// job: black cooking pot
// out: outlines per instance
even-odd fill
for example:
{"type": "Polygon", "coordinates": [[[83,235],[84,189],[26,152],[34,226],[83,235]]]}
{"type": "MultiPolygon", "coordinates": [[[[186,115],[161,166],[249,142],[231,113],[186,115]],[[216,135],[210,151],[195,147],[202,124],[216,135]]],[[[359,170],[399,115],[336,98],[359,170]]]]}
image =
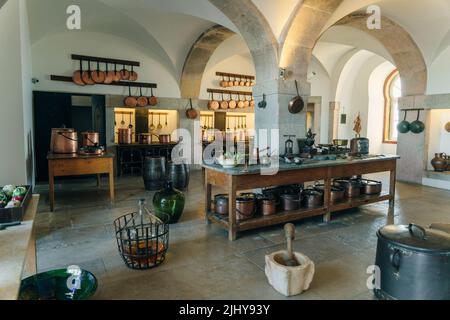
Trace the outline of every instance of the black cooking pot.
{"type": "Polygon", "coordinates": [[[376,265],[380,268],[381,274],[380,288],[375,288],[374,293],[379,299],[420,300],[450,300],[450,234],[445,232],[421,227],[411,224],[409,226],[399,225],[390,225],[382,228],[377,232],[378,244],[376,258],[376,265]]]}

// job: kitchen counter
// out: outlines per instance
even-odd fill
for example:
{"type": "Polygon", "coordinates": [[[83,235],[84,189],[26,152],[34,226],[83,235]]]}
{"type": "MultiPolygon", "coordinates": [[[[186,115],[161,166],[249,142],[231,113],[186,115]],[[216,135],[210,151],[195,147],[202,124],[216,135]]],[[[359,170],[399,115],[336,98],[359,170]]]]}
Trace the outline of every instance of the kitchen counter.
{"type": "Polygon", "coordinates": [[[36,261],[35,240],[33,226],[39,200],[39,195],[33,195],[28,207],[22,224],[18,226],[8,228],[0,232],[0,300],[16,300],[18,299],[22,278],[36,274],[36,261]]]}
{"type": "MultiPolygon", "coordinates": [[[[358,164],[371,163],[379,161],[396,160],[401,157],[394,155],[381,155],[379,156],[374,156],[365,158],[342,159],[321,161],[317,160],[304,160],[303,164],[299,165],[293,164],[287,164],[280,159],[278,171],[280,172],[298,170],[313,168],[318,168],[340,166],[351,164],[358,164]]],[[[212,164],[214,165],[203,164],[203,167],[209,169],[224,173],[224,174],[236,176],[247,175],[251,175],[275,169],[269,166],[255,165],[248,166],[246,169],[243,164],[234,168],[224,168],[220,165],[212,164]]]]}
{"type": "Polygon", "coordinates": [[[384,201],[389,201],[388,220],[393,221],[395,194],[397,156],[373,156],[365,158],[353,158],[323,161],[313,160],[306,160],[302,165],[288,164],[281,162],[277,171],[265,171],[277,169],[266,166],[241,166],[230,169],[226,169],[219,165],[212,165],[204,164],[205,174],[205,210],[207,223],[215,223],[228,231],[229,241],[235,241],[238,232],[286,223],[316,216],[323,216],[324,222],[330,222],[332,213],[373,203],[384,201]],[[248,190],[305,183],[305,182],[324,181],[324,200],[322,206],[310,208],[301,208],[297,210],[281,212],[271,216],[256,216],[248,220],[238,221],[236,215],[236,204],[237,192],[248,190]],[[375,173],[379,172],[390,172],[389,192],[373,195],[364,195],[354,198],[348,198],[338,203],[331,203],[331,189],[333,179],[375,173]],[[226,188],[229,201],[229,211],[228,216],[221,216],[215,213],[212,208],[212,186],[226,188]]]}

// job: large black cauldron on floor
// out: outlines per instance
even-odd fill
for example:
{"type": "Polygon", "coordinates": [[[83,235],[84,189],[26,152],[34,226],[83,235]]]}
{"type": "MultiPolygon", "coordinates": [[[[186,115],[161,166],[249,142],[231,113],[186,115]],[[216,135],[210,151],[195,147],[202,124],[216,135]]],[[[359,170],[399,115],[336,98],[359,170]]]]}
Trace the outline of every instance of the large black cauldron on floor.
{"type": "Polygon", "coordinates": [[[376,257],[376,265],[381,269],[381,277],[380,288],[373,291],[378,299],[419,300],[450,300],[450,234],[445,232],[421,227],[411,224],[409,226],[399,225],[388,225],[378,231],[378,245],[376,257]]]}

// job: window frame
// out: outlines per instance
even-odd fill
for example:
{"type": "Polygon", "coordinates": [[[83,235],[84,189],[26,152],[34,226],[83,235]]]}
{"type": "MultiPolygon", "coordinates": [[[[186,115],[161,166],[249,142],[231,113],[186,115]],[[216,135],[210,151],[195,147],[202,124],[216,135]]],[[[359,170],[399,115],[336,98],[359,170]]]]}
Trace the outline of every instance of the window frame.
{"type": "Polygon", "coordinates": [[[383,144],[397,144],[398,142],[389,138],[391,137],[390,130],[395,128],[391,128],[392,104],[392,98],[391,94],[393,82],[399,75],[399,71],[395,68],[388,76],[385,81],[384,88],[383,90],[385,103],[384,109],[383,128],[383,144]]]}

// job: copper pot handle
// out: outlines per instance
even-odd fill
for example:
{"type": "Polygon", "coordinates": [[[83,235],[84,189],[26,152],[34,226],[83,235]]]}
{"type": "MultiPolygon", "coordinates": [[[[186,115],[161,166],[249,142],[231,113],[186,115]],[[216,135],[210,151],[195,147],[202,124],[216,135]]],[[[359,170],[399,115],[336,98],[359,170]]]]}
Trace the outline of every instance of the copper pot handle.
{"type": "Polygon", "coordinates": [[[79,141],[76,139],[74,139],[70,137],[65,136],[63,133],[59,132],[58,131],[58,135],[59,135],[69,140],[74,141],[79,141]]]}

